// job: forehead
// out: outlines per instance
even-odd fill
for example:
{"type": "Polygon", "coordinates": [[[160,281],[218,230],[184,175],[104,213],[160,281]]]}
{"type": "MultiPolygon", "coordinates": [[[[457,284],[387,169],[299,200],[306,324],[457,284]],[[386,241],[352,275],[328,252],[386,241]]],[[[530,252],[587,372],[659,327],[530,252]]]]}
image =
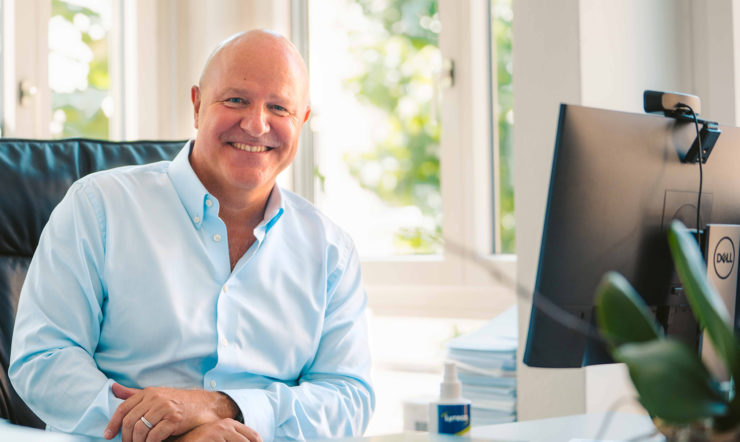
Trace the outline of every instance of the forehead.
{"type": "Polygon", "coordinates": [[[231,42],[220,49],[208,63],[201,81],[201,88],[210,89],[215,91],[229,89],[242,89],[256,93],[261,92],[283,96],[287,99],[302,99],[307,95],[307,77],[302,60],[297,52],[286,40],[269,36],[259,36],[241,39],[231,42]]]}

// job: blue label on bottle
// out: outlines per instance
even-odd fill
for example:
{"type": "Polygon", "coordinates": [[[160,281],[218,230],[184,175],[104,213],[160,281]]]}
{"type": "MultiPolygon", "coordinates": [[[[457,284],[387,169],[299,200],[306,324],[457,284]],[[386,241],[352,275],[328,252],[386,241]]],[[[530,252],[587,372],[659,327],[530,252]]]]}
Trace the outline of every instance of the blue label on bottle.
{"type": "Polygon", "coordinates": [[[466,433],[469,429],[470,425],[470,404],[437,404],[438,415],[438,433],[445,434],[454,434],[458,435],[466,433]]]}

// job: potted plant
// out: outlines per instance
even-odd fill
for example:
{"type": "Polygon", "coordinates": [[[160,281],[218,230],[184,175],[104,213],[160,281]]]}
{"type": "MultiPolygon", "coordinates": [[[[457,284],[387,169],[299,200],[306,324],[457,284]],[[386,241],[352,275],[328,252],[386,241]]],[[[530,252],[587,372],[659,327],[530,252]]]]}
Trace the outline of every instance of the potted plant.
{"type": "MultiPolygon", "coordinates": [[[[653,418],[658,428],[671,440],[740,440],[740,396],[735,395],[730,382],[721,383],[713,377],[695,350],[674,339],[665,336],[659,325],[652,317],[646,304],[624,277],[614,271],[605,275],[597,291],[597,318],[600,331],[607,341],[614,359],[627,365],[631,379],[638,393],[640,402],[653,418]]],[[[732,379],[740,380],[740,346],[733,333],[732,321],[719,295],[706,278],[706,267],[695,238],[680,221],[673,221],[668,232],[668,240],[674,263],[693,312],[703,330],[705,330],[732,379]]]]}

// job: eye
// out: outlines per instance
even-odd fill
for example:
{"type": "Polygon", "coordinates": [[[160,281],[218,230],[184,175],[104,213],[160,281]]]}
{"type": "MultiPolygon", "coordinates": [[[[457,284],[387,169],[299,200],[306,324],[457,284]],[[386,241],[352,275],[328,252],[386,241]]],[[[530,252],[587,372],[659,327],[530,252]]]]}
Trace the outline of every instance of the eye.
{"type": "Polygon", "coordinates": [[[270,107],[274,113],[281,116],[285,116],[290,115],[290,113],[285,107],[278,105],[271,105],[270,107]]]}
{"type": "Polygon", "coordinates": [[[224,100],[225,104],[234,107],[232,106],[242,105],[246,103],[247,102],[243,99],[239,97],[231,97],[224,100]]]}

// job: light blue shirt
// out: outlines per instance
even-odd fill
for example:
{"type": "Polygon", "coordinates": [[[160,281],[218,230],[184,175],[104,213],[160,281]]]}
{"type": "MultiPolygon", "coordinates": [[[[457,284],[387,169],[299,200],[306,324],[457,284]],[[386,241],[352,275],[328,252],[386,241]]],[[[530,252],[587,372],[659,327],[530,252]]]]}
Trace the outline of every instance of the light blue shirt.
{"type": "Polygon", "coordinates": [[[375,404],[369,378],[370,362],[365,312],[366,296],[361,283],[359,258],[349,237],[305,200],[275,186],[267,205],[264,221],[253,230],[256,241],[231,271],[226,226],[219,217],[219,202],[205,189],[189,164],[189,142],[173,161],[119,168],[93,174],[76,181],[50,217],[30,266],[20,297],[13,338],[9,372],[13,385],[32,410],[54,430],[100,437],[120,401],[110,390],[114,381],[130,387],[164,386],[222,391],[235,400],[243,414],[245,424],[258,432],[265,441],[362,434],[375,404]]]}

